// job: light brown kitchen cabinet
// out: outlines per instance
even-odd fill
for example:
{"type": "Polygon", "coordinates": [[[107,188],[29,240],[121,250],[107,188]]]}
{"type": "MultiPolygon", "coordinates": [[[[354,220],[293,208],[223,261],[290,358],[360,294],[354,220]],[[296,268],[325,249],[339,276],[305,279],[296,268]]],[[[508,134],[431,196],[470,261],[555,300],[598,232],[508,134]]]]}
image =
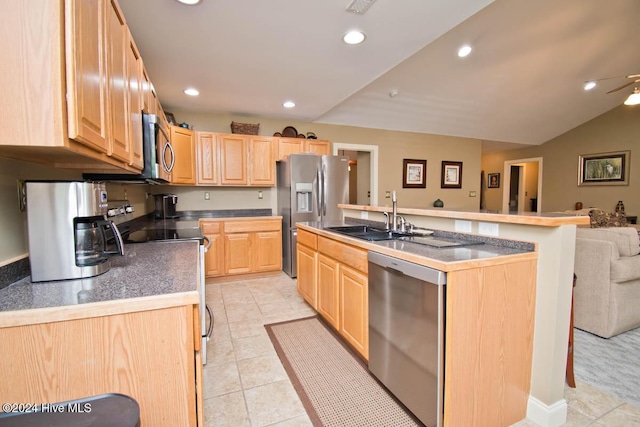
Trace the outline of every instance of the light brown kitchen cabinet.
{"type": "Polygon", "coordinates": [[[369,343],[369,333],[368,329],[369,325],[368,314],[368,277],[364,274],[344,264],[340,264],[338,272],[339,288],[340,319],[338,329],[343,337],[366,359],[368,359],[369,343]]]}
{"type": "Polygon", "coordinates": [[[273,138],[269,137],[250,136],[248,139],[248,155],[249,159],[248,176],[249,185],[256,186],[262,186],[266,187],[275,185],[276,178],[275,175],[275,146],[273,142],[273,138]]]}
{"type": "Polygon", "coordinates": [[[278,145],[278,151],[277,160],[283,160],[291,154],[306,153],[312,153],[320,155],[327,155],[331,154],[331,145],[329,141],[323,140],[318,140],[302,138],[278,138],[277,147],[278,145]]]}
{"type": "Polygon", "coordinates": [[[248,143],[247,139],[244,135],[224,134],[218,134],[218,142],[220,153],[220,168],[221,176],[220,181],[221,185],[226,185],[243,186],[248,184],[247,165],[248,143]]]}
{"type": "Polygon", "coordinates": [[[170,141],[175,153],[175,163],[172,172],[171,182],[174,184],[196,184],[196,173],[195,136],[193,131],[188,129],[177,126],[169,125],[170,129],[170,141]]]}
{"type": "Polygon", "coordinates": [[[223,275],[224,271],[224,242],[222,234],[222,223],[217,221],[208,221],[204,220],[200,222],[204,235],[209,239],[210,244],[205,256],[205,276],[210,277],[223,275]]]}
{"type": "Polygon", "coordinates": [[[318,295],[317,310],[327,322],[337,330],[341,330],[340,325],[340,314],[339,310],[341,293],[340,292],[340,278],[342,277],[339,273],[339,265],[338,261],[326,256],[319,254],[317,264],[317,279],[318,295]]]}
{"type": "Polygon", "coordinates": [[[106,154],[109,150],[108,129],[107,66],[106,62],[105,45],[106,24],[105,17],[105,0],[93,0],[91,1],[68,1],[66,5],[68,9],[67,34],[67,50],[73,54],[67,55],[66,70],[68,97],[68,127],[69,137],[106,154]]]}
{"type": "Polygon", "coordinates": [[[219,278],[244,276],[249,277],[256,276],[267,273],[272,274],[279,272],[282,268],[282,217],[256,217],[254,218],[235,218],[201,219],[199,224],[203,229],[203,233],[211,240],[212,245],[206,255],[205,264],[206,276],[219,278]]]}
{"type": "Polygon", "coordinates": [[[139,120],[133,119],[136,94],[128,94],[139,91],[132,55],[140,58],[130,37],[125,18],[115,0],[32,0],[28,1],[8,0],[0,3],[0,13],[4,17],[4,34],[12,34],[11,39],[4,37],[2,44],[4,72],[0,76],[0,85],[3,95],[0,105],[0,156],[14,158],[61,168],[80,169],[89,172],[141,172],[141,148],[137,141],[139,120]],[[15,43],[15,40],[29,40],[29,43],[15,43]]]}
{"type": "Polygon", "coordinates": [[[216,134],[211,132],[196,132],[196,147],[197,169],[197,185],[219,185],[219,177],[218,154],[216,134]]]}
{"type": "Polygon", "coordinates": [[[317,310],[318,303],[317,290],[317,283],[318,255],[315,250],[298,243],[296,248],[297,256],[297,289],[299,293],[310,306],[317,310]]]}
{"type": "Polygon", "coordinates": [[[110,110],[110,135],[111,155],[116,158],[129,163],[130,157],[129,117],[127,117],[127,107],[128,95],[126,91],[127,72],[126,57],[127,29],[122,11],[114,0],[109,0],[107,4],[107,45],[106,49],[107,55],[108,95],[110,110]]]}
{"type": "Polygon", "coordinates": [[[201,341],[197,305],[179,306],[55,322],[0,328],[0,340],[3,344],[4,357],[0,358],[0,370],[3,374],[0,391],[3,400],[10,402],[60,402],[108,393],[120,393],[130,396],[139,404],[141,426],[195,426],[202,408],[202,365],[199,361],[201,341]]]}
{"type": "Polygon", "coordinates": [[[126,60],[127,78],[127,105],[129,138],[130,144],[130,155],[129,164],[134,167],[141,169],[143,168],[143,146],[142,123],[143,95],[143,85],[141,65],[141,58],[134,41],[129,31],[127,30],[126,60]]]}

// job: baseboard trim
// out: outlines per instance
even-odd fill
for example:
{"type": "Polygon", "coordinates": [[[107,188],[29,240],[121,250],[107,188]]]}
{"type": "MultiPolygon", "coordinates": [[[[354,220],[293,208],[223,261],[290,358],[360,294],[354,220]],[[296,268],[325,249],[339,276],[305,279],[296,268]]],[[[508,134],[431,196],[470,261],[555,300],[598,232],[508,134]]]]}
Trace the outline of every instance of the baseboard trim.
{"type": "Polygon", "coordinates": [[[547,405],[539,400],[532,396],[529,396],[527,408],[527,418],[543,427],[558,427],[566,423],[568,406],[566,400],[562,399],[556,402],[551,405],[547,405]]]}

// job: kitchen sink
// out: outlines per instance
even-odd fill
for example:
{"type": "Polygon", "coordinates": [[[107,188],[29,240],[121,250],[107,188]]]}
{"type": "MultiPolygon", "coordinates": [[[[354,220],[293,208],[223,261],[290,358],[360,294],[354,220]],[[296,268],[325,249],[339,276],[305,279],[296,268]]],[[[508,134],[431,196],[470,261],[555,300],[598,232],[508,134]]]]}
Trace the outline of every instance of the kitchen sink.
{"type": "Polygon", "coordinates": [[[404,236],[408,236],[411,234],[388,230],[382,230],[364,225],[355,225],[353,226],[328,227],[325,229],[332,231],[352,237],[370,241],[392,240],[404,236]]]}

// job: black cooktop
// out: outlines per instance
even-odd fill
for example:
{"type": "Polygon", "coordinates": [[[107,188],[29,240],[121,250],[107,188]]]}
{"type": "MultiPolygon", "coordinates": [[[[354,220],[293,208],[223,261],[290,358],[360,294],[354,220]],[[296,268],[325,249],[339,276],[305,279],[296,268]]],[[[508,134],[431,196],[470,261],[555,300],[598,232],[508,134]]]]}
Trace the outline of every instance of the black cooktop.
{"type": "Polygon", "coordinates": [[[139,243],[151,241],[186,240],[202,240],[204,236],[200,228],[182,228],[178,229],[172,228],[159,228],[155,229],[145,229],[129,232],[122,233],[124,243],[139,243]]]}

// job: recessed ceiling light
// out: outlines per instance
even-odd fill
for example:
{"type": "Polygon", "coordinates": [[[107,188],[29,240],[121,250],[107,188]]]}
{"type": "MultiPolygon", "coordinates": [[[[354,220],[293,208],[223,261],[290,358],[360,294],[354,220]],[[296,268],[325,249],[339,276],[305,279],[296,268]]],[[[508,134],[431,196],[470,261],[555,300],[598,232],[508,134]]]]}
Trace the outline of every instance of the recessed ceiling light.
{"type": "Polygon", "coordinates": [[[295,102],[291,101],[285,101],[283,104],[284,107],[287,108],[292,108],[296,106],[295,102]]]}
{"type": "Polygon", "coordinates": [[[461,47],[458,52],[458,56],[462,58],[468,56],[472,50],[471,46],[465,45],[461,47]]]}
{"type": "Polygon", "coordinates": [[[199,3],[200,3],[201,0],[177,0],[181,3],[187,5],[195,5],[199,3]]]}
{"type": "Polygon", "coordinates": [[[583,89],[587,91],[592,89],[596,86],[596,82],[592,81],[588,81],[590,82],[586,82],[583,89]]]}
{"type": "Polygon", "coordinates": [[[353,45],[362,43],[365,39],[366,37],[364,33],[360,31],[354,30],[347,32],[343,37],[343,41],[348,44],[353,45]]]}
{"type": "Polygon", "coordinates": [[[199,95],[199,91],[194,88],[188,88],[184,90],[184,93],[190,96],[197,96],[199,95]]]}

